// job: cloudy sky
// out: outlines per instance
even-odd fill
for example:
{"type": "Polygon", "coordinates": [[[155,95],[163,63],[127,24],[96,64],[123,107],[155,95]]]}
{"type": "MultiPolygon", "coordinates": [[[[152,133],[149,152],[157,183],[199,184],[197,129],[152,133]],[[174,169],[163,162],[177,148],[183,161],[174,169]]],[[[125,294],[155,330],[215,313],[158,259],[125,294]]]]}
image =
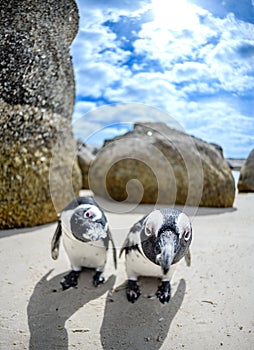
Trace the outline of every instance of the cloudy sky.
{"type": "Polygon", "coordinates": [[[164,121],[171,125],[177,125],[188,133],[209,142],[214,142],[222,146],[226,157],[246,157],[254,146],[254,0],[192,0],[121,0],[77,0],[80,14],[80,25],[79,32],[71,48],[76,82],[76,100],[73,121],[74,134],[88,143],[102,142],[104,138],[114,137],[118,133],[123,133],[131,128],[134,121],[164,121]]]}

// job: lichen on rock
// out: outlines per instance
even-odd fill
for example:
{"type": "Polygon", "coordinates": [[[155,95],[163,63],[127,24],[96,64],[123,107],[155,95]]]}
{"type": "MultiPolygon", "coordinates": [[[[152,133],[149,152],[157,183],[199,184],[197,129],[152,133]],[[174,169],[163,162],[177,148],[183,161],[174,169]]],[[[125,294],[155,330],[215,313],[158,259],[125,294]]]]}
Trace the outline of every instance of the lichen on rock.
{"type": "Polygon", "coordinates": [[[64,0],[53,2],[49,0],[32,2],[28,1],[10,1],[2,0],[0,6],[1,15],[0,20],[1,31],[0,36],[0,132],[1,154],[0,163],[1,167],[0,198],[0,228],[9,228],[38,225],[56,220],[58,211],[79,191],[81,184],[81,177],[75,154],[76,145],[71,128],[71,118],[73,110],[75,90],[72,64],[69,49],[78,29],[78,10],[74,0],[64,0]],[[56,146],[58,154],[56,158],[56,146]]]}

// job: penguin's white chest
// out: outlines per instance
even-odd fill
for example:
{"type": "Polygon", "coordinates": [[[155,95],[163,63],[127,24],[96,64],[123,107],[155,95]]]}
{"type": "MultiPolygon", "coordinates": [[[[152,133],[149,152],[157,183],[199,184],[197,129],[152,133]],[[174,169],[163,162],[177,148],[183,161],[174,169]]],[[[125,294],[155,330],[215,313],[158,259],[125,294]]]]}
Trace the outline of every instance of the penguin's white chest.
{"type": "Polygon", "coordinates": [[[134,279],[138,277],[139,276],[148,276],[161,277],[162,273],[161,268],[160,266],[155,264],[141,254],[140,254],[138,250],[130,250],[126,256],[126,271],[129,279],[134,278],[134,279]]]}
{"type": "Polygon", "coordinates": [[[107,252],[102,240],[87,242],[82,242],[78,240],[74,237],[69,235],[65,232],[63,232],[63,244],[72,266],[72,270],[79,270],[83,267],[94,268],[103,268],[106,263],[107,252]]]}
{"type": "Polygon", "coordinates": [[[129,279],[131,279],[136,280],[137,278],[142,276],[147,277],[156,277],[161,278],[166,280],[171,279],[174,271],[174,267],[171,266],[170,270],[169,271],[165,276],[162,271],[161,266],[154,263],[147,258],[141,254],[140,254],[138,250],[130,250],[126,256],[126,270],[128,278],[129,279]]]}

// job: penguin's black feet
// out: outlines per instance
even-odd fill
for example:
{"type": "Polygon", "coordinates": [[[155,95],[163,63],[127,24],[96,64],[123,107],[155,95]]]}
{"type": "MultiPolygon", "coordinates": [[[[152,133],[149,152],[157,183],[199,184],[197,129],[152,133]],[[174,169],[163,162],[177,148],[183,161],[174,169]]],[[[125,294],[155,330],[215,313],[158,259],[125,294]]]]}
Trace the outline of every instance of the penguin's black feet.
{"type": "Polygon", "coordinates": [[[70,273],[65,276],[64,277],[60,283],[61,283],[63,291],[71,287],[76,287],[78,283],[78,278],[80,274],[80,271],[76,271],[72,270],[70,273]]]}
{"type": "Polygon", "coordinates": [[[138,299],[141,294],[139,287],[136,281],[132,280],[128,280],[127,288],[126,292],[127,300],[132,303],[133,303],[138,299]]]}
{"type": "Polygon", "coordinates": [[[104,273],[101,271],[96,271],[95,275],[93,277],[93,284],[96,288],[100,283],[101,285],[104,281],[105,280],[102,274],[104,273]]]}
{"type": "Polygon", "coordinates": [[[158,288],[157,293],[156,291],[156,296],[159,298],[160,302],[164,304],[165,303],[169,302],[169,301],[171,297],[171,290],[170,281],[162,281],[162,283],[158,288]]]}

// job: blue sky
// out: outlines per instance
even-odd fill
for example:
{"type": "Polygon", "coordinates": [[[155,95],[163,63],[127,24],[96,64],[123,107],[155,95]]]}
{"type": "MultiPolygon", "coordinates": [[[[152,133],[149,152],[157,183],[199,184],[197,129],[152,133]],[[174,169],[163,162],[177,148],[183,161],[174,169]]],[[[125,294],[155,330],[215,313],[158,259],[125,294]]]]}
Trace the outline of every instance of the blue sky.
{"type": "Polygon", "coordinates": [[[76,83],[76,100],[73,118],[73,127],[75,135],[88,143],[102,143],[105,138],[111,138],[130,129],[135,121],[163,121],[203,140],[216,143],[222,146],[226,157],[247,157],[254,145],[254,4],[254,0],[207,1],[201,0],[190,1],[182,0],[173,1],[159,0],[77,0],[80,16],[79,32],[71,47],[76,83]]]}

